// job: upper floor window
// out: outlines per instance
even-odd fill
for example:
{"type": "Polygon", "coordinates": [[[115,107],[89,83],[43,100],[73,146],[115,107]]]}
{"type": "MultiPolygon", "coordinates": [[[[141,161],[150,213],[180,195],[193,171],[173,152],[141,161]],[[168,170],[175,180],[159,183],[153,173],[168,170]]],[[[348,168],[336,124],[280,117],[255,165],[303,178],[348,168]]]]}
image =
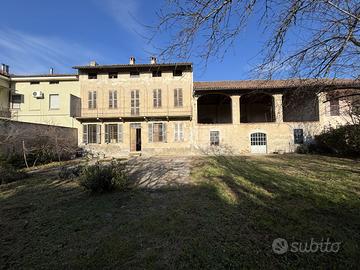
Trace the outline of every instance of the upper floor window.
{"type": "Polygon", "coordinates": [[[60,102],[59,95],[57,94],[50,94],[49,97],[49,109],[53,110],[60,109],[60,102]]]}
{"type": "Polygon", "coordinates": [[[174,141],[176,142],[180,142],[184,141],[184,134],[183,127],[183,123],[174,123],[174,141]]]}
{"type": "Polygon", "coordinates": [[[153,107],[156,108],[160,108],[162,106],[161,101],[161,89],[154,89],[153,92],[153,107]]]}
{"type": "Polygon", "coordinates": [[[149,129],[148,136],[149,142],[166,142],[166,123],[149,123],[149,129]]]}
{"type": "Polygon", "coordinates": [[[162,72],[158,70],[152,72],[152,77],[161,77],[162,76],[162,72]]]}
{"type": "Polygon", "coordinates": [[[40,82],[38,81],[31,81],[30,83],[31,85],[36,84],[40,84],[40,82]]]}
{"type": "Polygon", "coordinates": [[[303,129],[294,129],[294,143],[297,144],[302,144],[304,142],[303,129]]]}
{"type": "Polygon", "coordinates": [[[109,93],[109,109],[116,109],[117,107],[117,91],[115,90],[110,90],[109,93]]]}
{"type": "Polygon", "coordinates": [[[140,114],[140,103],[139,90],[132,90],[131,93],[131,115],[135,116],[140,114]]]}
{"type": "Polygon", "coordinates": [[[331,99],[330,102],[330,115],[333,116],[338,116],[340,115],[339,100],[340,99],[331,99]]]}
{"type": "Polygon", "coordinates": [[[97,74],[95,73],[89,73],[88,75],[88,79],[97,79],[97,74]]]}
{"type": "Polygon", "coordinates": [[[123,141],[123,137],[122,126],[121,124],[105,124],[105,143],[118,143],[123,141]]]}
{"type": "Polygon", "coordinates": [[[218,131],[210,131],[210,145],[219,146],[220,140],[220,132],[218,131]]]}
{"type": "Polygon", "coordinates": [[[174,78],[176,76],[182,76],[183,74],[182,70],[174,70],[173,73],[174,78]]]}
{"type": "Polygon", "coordinates": [[[96,91],[89,91],[88,94],[88,108],[91,109],[96,109],[97,102],[96,101],[97,98],[96,91]]]}
{"type": "Polygon", "coordinates": [[[59,81],[50,81],[49,84],[59,84],[59,81]]]}
{"type": "Polygon", "coordinates": [[[118,74],[113,72],[111,73],[109,73],[108,76],[109,79],[114,79],[118,78],[118,74]]]}
{"type": "Polygon", "coordinates": [[[138,78],[140,76],[140,72],[136,71],[131,71],[130,73],[130,77],[133,78],[138,78]]]}
{"type": "Polygon", "coordinates": [[[183,105],[183,96],[182,89],[180,88],[176,88],[178,89],[174,89],[174,107],[182,107],[183,105]]]}

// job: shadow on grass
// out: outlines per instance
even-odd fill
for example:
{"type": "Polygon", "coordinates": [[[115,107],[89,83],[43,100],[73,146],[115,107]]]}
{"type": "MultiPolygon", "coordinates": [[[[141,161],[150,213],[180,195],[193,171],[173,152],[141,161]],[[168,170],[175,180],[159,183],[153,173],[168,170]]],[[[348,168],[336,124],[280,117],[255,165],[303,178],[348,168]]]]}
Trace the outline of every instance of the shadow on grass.
{"type": "Polygon", "coordinates": [[[153,189],[146,185],[124,193],[118,192],[89,197],[75,182],[41,179],[28,179],[17,188],[17,184],[0,188],[0,227],[1,245],[0,268],[87,268],[188,269],[213,269],[264,268],[268,269],[289,268],[356,268],[359,254],[359,194],[348,188],[346,198],[341,185],[349,180],[359,183],[355,174],[348,172],[346,176],[329,182],[325,179],[307,180],[302,173],[311,167],[312,161],[303,159],[304,165],[297,167],[300,177],[293,172],[297,159],[289,156],[287,162],[281,157],[251,158],[214,156],[199,161],[192,173],[194,180],[190,185],[172,186],[163,185],[153,189]],[[283,255],[275,255],[271,248],[272,241],[279,237],[292,241],[310,241],[311,237],[318,241],[328,237],[333,241],[342,241],[340,253],[326,253],[304,254],[287,252],[283,255]]]}

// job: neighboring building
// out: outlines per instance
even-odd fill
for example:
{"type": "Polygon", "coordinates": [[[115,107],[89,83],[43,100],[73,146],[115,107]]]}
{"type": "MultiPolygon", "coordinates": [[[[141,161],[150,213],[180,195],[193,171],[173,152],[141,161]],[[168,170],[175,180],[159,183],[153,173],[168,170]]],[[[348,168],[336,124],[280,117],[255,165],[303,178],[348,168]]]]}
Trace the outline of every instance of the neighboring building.
{"type": "Polygon", "coordinates": [[[0,117],[6,117],[6,118],[10,117],[9,104],[10,83],[9,71],[9,67],[7,65],[3,64],[2,64],[0,68],[0,117]]]}
{"type": "Polygon", "coordinates": [[[273,80],[193,82],[193,70],[192,63],[157,63],[154,57],[149,64],[136,64],[132,57],[129,64],[111,65],[98,65],[95,61],[85,66],[77,66],[78,74],[63,75],[55,74],[22,76],[5,74],[0,75],[0,103],[8,113],[9,103],[12,118],[20,121],[49,124],[78,128],[79,145],[93,152],[107,156],[126,156],[132,153],[152,155],[162,154],[173,155],[197,154],[218,147],[228,149],[235,154],[256,153],[293,152],[298,145],[311,140],[324,129],[333,128],[352,121],[349,112],[355,98],[360,96],[360,85],[358,81],[342,79],[334,80],[273,80]],[[9,99],[9,85],[12,93],[9,99]]]}
{"type": "Polygon", "coordinates": [[[10,102],[11,118],[18,121],[54,125],[59,126],[80,128],[79,122],[74,118],[80,116],[80,89],[77,74],[53,74],[50,72],[49,74],[35,75],[11,75],[11,91],[10,102]]]}

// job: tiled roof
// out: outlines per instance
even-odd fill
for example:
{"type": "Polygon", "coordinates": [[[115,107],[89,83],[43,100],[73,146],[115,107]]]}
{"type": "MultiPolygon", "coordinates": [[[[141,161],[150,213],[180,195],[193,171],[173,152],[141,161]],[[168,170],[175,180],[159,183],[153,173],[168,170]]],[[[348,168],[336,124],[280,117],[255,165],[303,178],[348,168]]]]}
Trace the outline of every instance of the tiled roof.
{"type": "Polygon", "coordinates": [[[261,89],[269,89],[292,88],[302,87],[317,86],[338,86],[345,87],[349,86],[354,87],[360,87],[360,80],[346,79],[290,79],[288,80],[252,80],[230,81],[221,81],[199,82],[194,82],[194,90],[238,90],[261,89]]]}
{"type": "Polygon", "coordinates": [[[12,78],[16,78],[33,77],[62,77],[73,76],[77,76],[77,74],[39,74],[23,75],[17,75],[11,74],[10,77],[12,78]]]}
{"type": "Polygon", "coordinates": [[[89,66],[91,65],[81,66],[75,66],[72,68],[77,69],[114,69],[121,68],[119,69],[134,68],[144,68],[163,67],[169,67],[184,66],[191,67],[193,63],[189,62],[180,62],[176,63],[167,63],[147,64],[119,64],[103,65],[89,66]]]}

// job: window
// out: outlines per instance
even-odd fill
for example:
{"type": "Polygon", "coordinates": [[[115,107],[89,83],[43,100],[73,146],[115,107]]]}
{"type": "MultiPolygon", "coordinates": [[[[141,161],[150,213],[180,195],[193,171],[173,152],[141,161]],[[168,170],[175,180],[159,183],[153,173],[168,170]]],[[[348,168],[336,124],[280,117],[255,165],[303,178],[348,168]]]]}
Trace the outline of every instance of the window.
{"type": "Polygon", "coordinates": [[[118,143],[123,141],[122,126],[121,124],[105,124],[105,143],[118,143]]]}
{"type": "Polygon", "coordinates": [[[219,136],[220,132],[218,131],[210,131],[210,145],[219,146],[220,141],[219,136]]]}
{"type": "Polygon", "coordinates": [[[330,100],[330,115],[333,116],[339,116],[340,114],[339,103],[339,99],[334,99],[330,100]]]}
{"type": "Polygon", "coordinates": [[[161,89],[154,89],[153,92],[153,107],[156,108],[160,108],[162,106],[161,103],[161,89]]]}
{"type": "Polygon", "coordinates": [[[263,133],[257,132],[259,133],[252,133],[250,137],[251,146],[263,146],[267,144],[266,141],[266,135],[267,134],[263,133]]]}
{"type": "Polygon", "coordinates": [[[135,78],[140,77],[140,73],[137,71],[132,71],[131,73],[130,71],[130,76],[131,78],[135,78]]]}
{"type": "Polygon", "coordinates": [[[139,90],[132,90],[131,93],[131,115],[135,116],[140,114],[139,109],[140,105],[139,90]]]}
{"type": "Polygon", "coordinates": [[[183,142],[184,140],[183,123],[175,123],[174,126],[174,138],[175,136],[174,141],[177,142],[183,142]]]}
{"type": "Polygon", "coordinates": [[[116,73],[109,73],[108,75],[109,79],[114,79],[118,78],[118,74],[116,73]]]}
{"type": "Polygon", "coordinates": [[[38,81],[31,81],[30,84],[32,85],[36,84],[40,84],[40,82],[38,81]]]}
{"type": "Polygon", "coordinates": [[[161,77],[162,76],[162,72],[158,70],[152,72],[152,77],[161,77]]]}
{"type": "Polygon", "coordinates": [[[166,124],[164,123],[149,123],[149,131],[148,136],[149,142],[166,142],[166,124]]]}
{"type": "Polygon", "coordinates": [[[91,109],[96,109],[96,91],[89,91],[88,94],[88,108],[91,109]]]}
{"type": "Polygon", "coordinates": [[[12,95],[11,96],[12,108],[15,109],[20,109],[20,106],[22,102],[22,95],[18,94],[14,94],[12,95]]]}
{"type": "Polygon", "coordinates": [[[59,81],[50,81],[49,84],[59,84],[59,81]]]}
{"type": "Polygon", "coordinates": [[[84,144],[101,143],[101,125],[97,124],[86,124],[84,125],[83,126],[83,142],[84,144]]]}
{"type": "Polygon", "coordinates": [[[183,96],[182,89],[180,88],[176,88],[178,89],[174,89],[174,106],[177,107],[182,107],[183,105],[183,96]]]}
{"type": "Polygon", "coordinates": [[[110,90],[109,93],[109,109],[116,109],[117,107],[117,91],[115,90],[110,90]]]}
{"type": "Polygon", "coordinates": [[[97,74],[95,73],[89,73],[88,75],[88,79],[97,79],[97,74]]]}
{"type": "Polygon", "coordinates": [[[297,144],[302,144],[304,142],[303,129],[294,129],[294,143],[297,144]]]}
{"type": "Polygon", "coordinates": [[[53,110],[60,109],[60,102],[59,95],[57,94],[50,94],[49,97],[49,109],[53,110]]]}
{"type": "Polygon", "coordinates": [[[182,70],[175,70],[173,71],[173,75],[174,77],[178,76],[182,76],[183,74],[182,70]]]}

